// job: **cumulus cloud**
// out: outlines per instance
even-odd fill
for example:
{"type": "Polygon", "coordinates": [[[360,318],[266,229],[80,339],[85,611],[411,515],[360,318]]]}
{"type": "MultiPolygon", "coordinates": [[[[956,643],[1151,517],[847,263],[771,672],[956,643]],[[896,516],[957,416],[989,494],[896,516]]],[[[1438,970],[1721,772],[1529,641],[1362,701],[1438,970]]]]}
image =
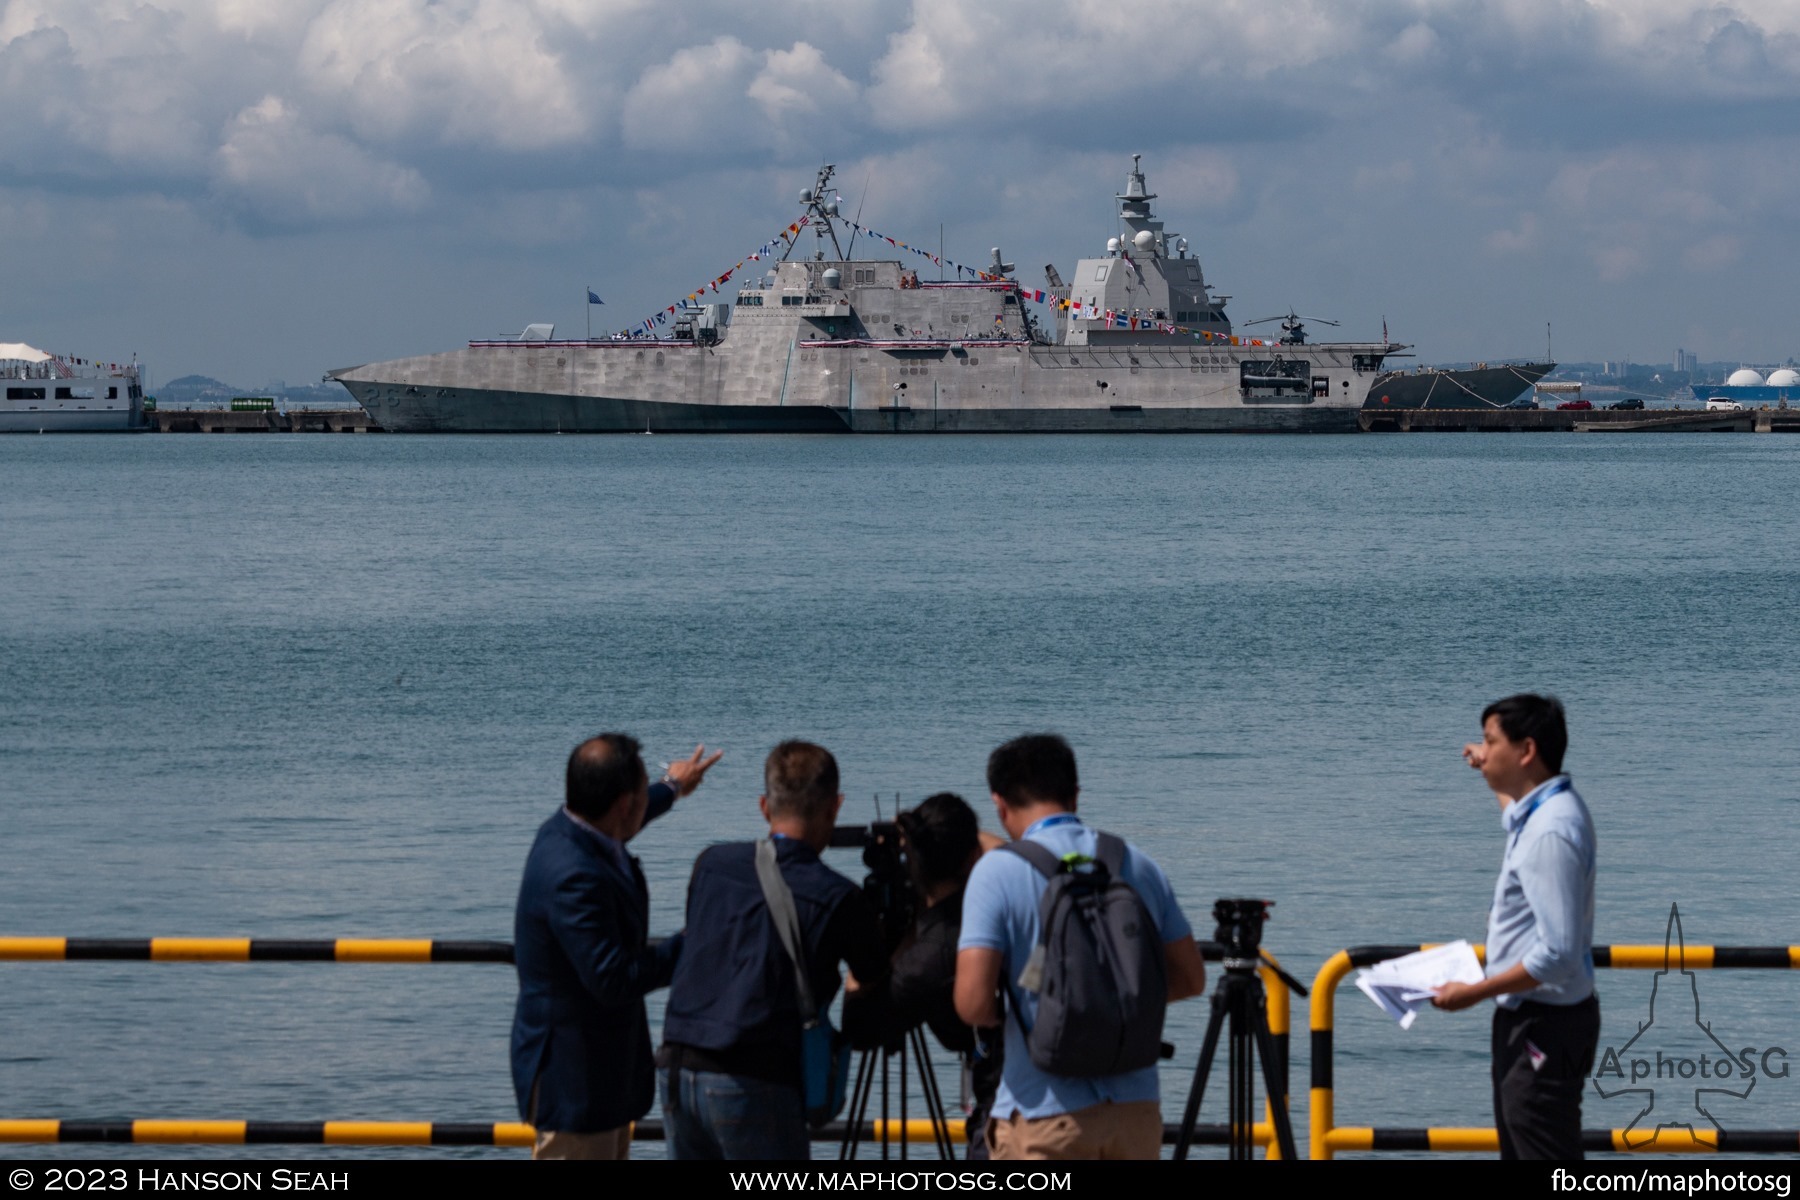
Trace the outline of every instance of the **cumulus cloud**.
{"type": "Polygon", "coordinates": [[[187,65],[191,41],[182,38],[179,16],[155,9],[128,18],[114,6],[82,5],[81,22],[53,23],[42,5],[14,4],[0,13],[0,105],[7,117],[0,125],[0,146],[14,176],[42,175],[99,182],[135,172],[157,177],[194,169],[208,151],[207,103],[187,65]]]}
{"type": "Polygon", "coordinates": [[[859,121],[857,86],[827,62],[819,48],[799,41],[787,49],[756,50],[730,35],[677,51],[665,62],[648,67],[627,94],[622,107],[622,141],[630,147],[661,152],[697,150],[732,155],[749,148],[786,152],[809,134],[828,127],[838,139],[852,134],[859,121]]]}
{"type": "Polygon", "coordinates": [[[772,50],[764,56],[762,68],[747,90],[748,96],[760,106],[765,116],[772,124],[785,129],[794,121],[821,117],[835,124],[841,123],[857,102],[858,88],[844,75],[827,64],[819,49],[800,41],[786,51],[772,50]]]}
{"type": "Polygon", "coordinates": [[[431,4],[404,4],[386,0],[335,0],[310,24],[296,64],[301,82],[337,106],[360,135],[381,141],[413,136],[448,144],[492,146],[501,149],[534,149],[580,141],[589,129],[589,115],[568,60],[551,43],[541,20],[530,6],[498,0],[452,0],[431,4]]]}
{"type": "MultiPolygon", "coordinates": [[[[1581,271],[1583,282],[1716,277],[1796,254],[1791,195],[1800,184],[1800,7],[1791,0],[1244,0],[986,0],[764,0],[339,0],[0,0],[0,213],[43,213],[41,195],[127,196],[195,214],[173,230],[320,231],[323,238],[409,214],[408,232],[453,246],[480,236],[537,255],[564,236],[609,259],[676,204],[725,213],[690,239],[698,256],[714,236],[727,260],[764,236],[770,205],[783,215],[822,157],[837,162],[846,196],[872,178],[868,220],[910,237],[941,222],[1017,259],[1038,264],[1103,236],[1130,151],[1143,150],[1161,214],[1237,279],[1341,280],[1348,296],[1395,253],[1456,277],[1479,271],[1499,297],[1507,271],[1581,271]]],[[[1416,289],[1425,268],[1396,271],[1394,290],[1416,289]]]]}
{"type": "Polygon", "coordinates": [[[1620,282],[1642,273],[1649,265],[1649,255],[1644,246],[1639,244],[1617,244],[1592,248],[1591,255],[1600,279],[1607,282],[1620,282]]]}
{"type": "Polygon", "coordinates": [[[647,69],[626,96],[622,110],[622,135],[625,145],[635,148],[668,148],[686,150],[728,146],[742,131],[741,101],[755,67],[756,56],[750,48],[733,36],[722,36],[705,45],[680,49],[665,62],[647,69]]]}
{"type": "Polygon", "coordinates": [[[1534,250],[1538,247],[1541,235],[1539,221],[1534,213],[1522,213],[1514,228],[1495,230],[1484,239],[1484,244],[1491,253],[1501,256],[1511,256],[1534,250]]]}
{"type": "Polygon", "coordinates": [[[890,37],[887,53],[873,65],[870,100],[878,122],[894,130],[940,128],[1022,109],[1059,112],[1088,111],[1130,120],[1151,93],[1164,113],[1216,97],[1233,84],[1298,70],[1356,46],[1355,16],[1337,6],[1304,0],[1270,3],[1253,0],[1221,0],[1200,12],[1178,0],[1153,0],[1124,7],[1087,0],[1055,0],[1047,4],[967,4],[957,0],[914,0],[908,23],[890,37]]]}
{"type": "Polygon", "coordinates": [[[1743,238],[1734,235],[1720,234],[1702,240],[1688,247],[1683,253],[1683,263],[1688,269],[1703,272],[1715,272],[1733,265],[1742,259],[1744,251],[1743,238]]]}
{"type": "Polygon", "coordinates": [[[279,97],[269,96],[233,117],[216,155],[215,183],[222,196],[273,225],[305,225],[417,210],[427,202],[430,189],[416,170],[380,160],[342,136],[315,132],[279,97]]]}

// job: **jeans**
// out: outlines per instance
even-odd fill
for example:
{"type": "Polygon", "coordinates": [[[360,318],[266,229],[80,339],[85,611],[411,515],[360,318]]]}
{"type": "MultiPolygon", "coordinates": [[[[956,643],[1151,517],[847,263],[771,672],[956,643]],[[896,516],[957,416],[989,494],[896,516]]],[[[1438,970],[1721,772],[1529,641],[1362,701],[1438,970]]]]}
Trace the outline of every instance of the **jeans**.
{"type": "Polygon", "coordinates": [[[675,1160],[766,1159],[803,1160],[810,1158],[810,1138],[798,1088],[748,1077],[667,1067],[659,1072],[668,1157],[675,1160]]]}

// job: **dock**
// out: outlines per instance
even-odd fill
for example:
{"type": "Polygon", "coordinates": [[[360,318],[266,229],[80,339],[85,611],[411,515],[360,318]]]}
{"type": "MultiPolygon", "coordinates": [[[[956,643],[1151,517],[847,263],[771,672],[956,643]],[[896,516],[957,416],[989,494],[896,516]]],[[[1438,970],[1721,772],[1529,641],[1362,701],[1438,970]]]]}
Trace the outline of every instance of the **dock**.
{"type": "Polygon", "coordinates": [[[160,433],[381,433],[383,428],[360,407],[352,409],[312,409],[281,411],[235,411],[223,409],[158,409],[144,414],[148,431],[160,433]]]}
{"type": "Polygon", "coordinates": [[[1370,432],[1800,432],[1800,409],[1757,409],[1734,412],[1675,409],[1612,410],[1506,409],[1420,409],[1398,410],[1363,409],[1359,417],[1359,429],[1370,432]]]}

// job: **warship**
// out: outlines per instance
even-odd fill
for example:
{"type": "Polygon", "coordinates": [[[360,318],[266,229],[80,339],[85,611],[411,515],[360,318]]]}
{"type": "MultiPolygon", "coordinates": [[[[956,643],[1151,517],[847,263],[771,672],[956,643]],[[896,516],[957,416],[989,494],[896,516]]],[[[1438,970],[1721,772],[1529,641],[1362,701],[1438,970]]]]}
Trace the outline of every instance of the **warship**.
{"type": "Polygon", "coordinates": [[[1555,369],[1555,362],[1477,363],[1465,369],[1423,368],[1382,373],[1374,382],[1365,405],[1368,409],[1463,409],[1504,408],[1555,369]]]}
{"type": "Polygon", "coordinates": [[[1392,342],[1309,343],[1301,320],[1284,321],[1280,338],[1251,337],[1234,330],[1188,244],[1154,215],[1139,155],[1135,155],[1103,255],[1079,260],[1069,281],[1047,266],[1048,290],[1023,288],[999,249],[974,278],[929,283],[900,259],[856,259],[856,237],[870,232],[840,215],[828,164],[799,196],[802,213],[727,302],[699,303],[697,294],[626,335],[558,341],[551,325],[532,325],[518,338],[470,341],[465,348],[328,371],[382,427],[395,432],[1351,432],[1386,358],[1407,348],[1392,342]],[[797,253],[811,231],[811,254],[797,253]]]}

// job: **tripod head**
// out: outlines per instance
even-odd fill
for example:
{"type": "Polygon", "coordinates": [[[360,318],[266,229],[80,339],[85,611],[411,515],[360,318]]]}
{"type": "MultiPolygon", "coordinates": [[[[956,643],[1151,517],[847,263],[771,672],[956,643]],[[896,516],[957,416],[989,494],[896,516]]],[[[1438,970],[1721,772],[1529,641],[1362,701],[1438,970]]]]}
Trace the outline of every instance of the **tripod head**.
{"type": "Polygon", "coordinates": [[[1273,902],[1259,899],[1237,898],[1221,898],[1214,903],[1213,914],[1216,926],[1214,940],[1223,948],[1225,969],[1251,970],[1259,958],[1263,927],[1273,902]],[[1234,967],[1234,962],[1243,964],[1234,967]]]}
{"type": "Polygon", "coordinates": [[[1223,949],[1222,964],[1228,974],[1251,974],[1260,966],[1266,966],[1293,991],[1304,998],[1308,993],[1306,987],[1262,953],[1260,947],[1264,923],[1269,919],[1273,901],[1247,898],[1221,898],[1215,902],[1213,913],[1216,926],[1213,939],[1223,949]]]}

